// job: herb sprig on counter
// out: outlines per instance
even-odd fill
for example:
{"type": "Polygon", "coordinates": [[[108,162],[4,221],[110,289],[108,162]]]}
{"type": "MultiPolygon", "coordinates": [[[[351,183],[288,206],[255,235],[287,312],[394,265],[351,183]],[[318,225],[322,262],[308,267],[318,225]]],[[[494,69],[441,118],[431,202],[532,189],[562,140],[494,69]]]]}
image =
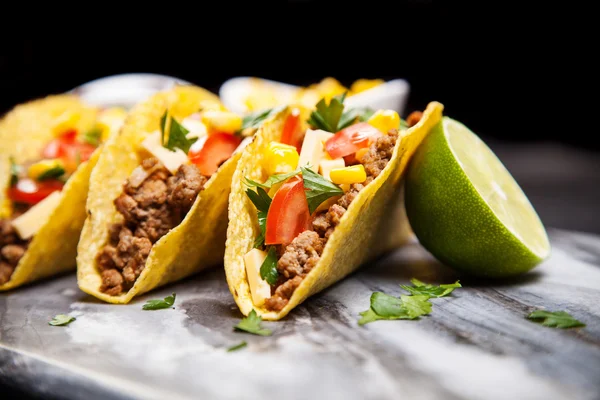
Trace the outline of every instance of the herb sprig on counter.
{"type": "Polygon", "coordinates": [[[54,316],[52,320],[47,323],[52,326],[64,326],[76,320],[76,318],[68,315],[63,314],[59,314],[55,316],[54,316]]]}
{"type": "Polygon", "coordinates": [[[253,334],[263,336],[270,336],[272,333],[272,331],[261,326],[262,318],[258,315],[254,309],[248,314],[248,316],[242,319],[234,328],[236,330],[242,331],[253,334]]]}
{"type": "Polygon", "coordinates": [[[570,328],[580,327],[584,327],[587,325],[582,322],[576,319],[568,313],[564,311],[557,311],[553,312],[542,310],[536,310],[529,314],[526,318],[532,321],[548,327],[565,329],[570,328]]]}
{"type": "Polygon", "coordinates": [[[164,309],[169,308],[173,306],[175,301],[176,295],[174,292],[172,295],[168,296],[163,299],[157,299],[149,300],[142,306],[143,310],[153,310],[164,309]]]}

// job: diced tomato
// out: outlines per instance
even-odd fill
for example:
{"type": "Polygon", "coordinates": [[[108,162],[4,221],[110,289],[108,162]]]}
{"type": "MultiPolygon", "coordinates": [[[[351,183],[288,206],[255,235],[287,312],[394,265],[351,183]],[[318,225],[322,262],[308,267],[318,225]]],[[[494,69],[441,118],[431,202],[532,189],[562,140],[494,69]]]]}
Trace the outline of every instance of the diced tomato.
{"type": "Polygon", "coordinates": [[[55,159],[59,158],[63,160],[65,166],[68,171],[74,171],[77,167],[79,163],[87,161],[96,148],[96,147],[88,143],[78,142],[75,140],[76,136],[76,130],[70,130],[59,137],[49,142],[47,146],[43,149],[42,154],[43,158],[51,159],[55,159]]]}
{"type": "Polygon", "coordinates": [[[34,205],[41,201],[55,191],[60,191],[64,185],[60,180],[50,180],[39,182],[37,182],[28,178],[18,180],[16,185],[9,188],[8,193],[9,198],[14,202],[24,203],[34,205]]]}
{"type": "Polygon", "coordinates": [[[380,131],[371,125],[365,122],[352,125],[338,132],[332,137],[326,141],[325,146],[328,153],[333,159],[347,156],[354,153],[362,148],[368,147],[370,142],[375,138],[382,135],[380,131]]]}
{"type": "Polygon", "coordinates": [[[241,137],[226,133],[214,133],[207,138],[204,144],[200,149],[196,149],[192,146],[188,154],[190,161],[197,166],[203,175],[209,176],[216,172],[221,163],[229,159],[241,142],[241,137]]]}
{"type": "Polygon", "coordinates": [[[301,152],[302,142],[302,133],[300,121],[300,110],[295,107],[287,117],[285,122],[281,139],[281,143],[291,145],[296,147],[299,154],[301,152]]]}
{"type": "Polygon", "coordinates": [[[267,217],[266,227],[265,244],[269,245],[276,244],[288,244],[302,232],[310,228],[310,214],[306,197],[302,178],[297,176],[282,185],[273,198],[267,217]]]}

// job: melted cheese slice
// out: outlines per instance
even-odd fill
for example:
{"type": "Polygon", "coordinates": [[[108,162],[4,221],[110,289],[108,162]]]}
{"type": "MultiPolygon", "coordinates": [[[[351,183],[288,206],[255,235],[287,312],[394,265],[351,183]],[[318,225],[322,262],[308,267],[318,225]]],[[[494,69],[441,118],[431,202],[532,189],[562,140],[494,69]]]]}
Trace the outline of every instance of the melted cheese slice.
{"type": "Polygon", "coordinates": [[[260,268],[266,257],[267,253],[256,248],[249,251],[244,257],[248,281],[253,302],[254,305],[258,307],[262,306],[265,302],[265,300],[271,297],[271,288],[269,284],[260,277],[260,268]]]}
{"type": "Polygon", "coordinates": [[[61,198],[61,191],[55,191],[21,215],[12,221],[13,226],[22,239],[28,239],[34,235],[48,221],[49,217],[58,205],[61,198]]]}
{"type": "Polygon", "coordinates": [[[300,167],[305,167],[308,163],[314,172],[318,173],[319,165],[322,159],[331,159],[325,150],[324,145],[327,140],[335,134],[320,130],[314,130],[308,129],[305,135],[300,154],[298,165],[300,167]]]}

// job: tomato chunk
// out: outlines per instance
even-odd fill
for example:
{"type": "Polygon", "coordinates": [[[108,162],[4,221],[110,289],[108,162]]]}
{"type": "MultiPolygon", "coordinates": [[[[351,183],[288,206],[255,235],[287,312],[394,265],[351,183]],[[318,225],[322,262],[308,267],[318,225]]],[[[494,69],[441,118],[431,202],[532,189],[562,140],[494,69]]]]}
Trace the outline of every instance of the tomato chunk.
{"type": "Polygon", "coordinates": [[[88,143],[76,142],[76,130],[69,130],[59,137],[49,142],[43,150],[42,153],[43,158],[50,159],[62,159],[67,170],[74,171],[77,167],[79,163],[87,161],[96,148],[96,147],[88,143]]]}
{"type": "Polygon", "coordinates": [[[362,148],[368,147],[371,141],[382,134],[379,130],[365,122],[355,124],[343,129],[326,141],[325,146],[328,153],[333,159],[347,156],[354,153],[362,148]]]}
{"type": "Polygon", "coordinates": [[[299,154],[301,152],[302,142],[302,133],[300,121],[300,110],[295,107],[287,117],[285,122],[281,139],[281,143],[291,145],[296,147],[299,154]]]}
{"type": "Polygon", "coordinates": [[[208,136],[203,146],[199,149],[192,146],[188,154],[190,161],[197,166],[202,174],[206,176],[212,175],[224,161],[228,160],[241,142],[241,138],[232,134],[224,133],[215,133],[208,136]]]}
{"type": "Polygon", "coordinates": [[[60,191],[64,185],[61,181],[55,180],[49,180],[41,182],[37,182],[28,178],[18,180],[17,184],[8,189],[8,197],[14,202],[24,203],[34,205],[41,201],[55,191],[60,191]]]}
{"type": "Polygon", "coordinates": [[[310,228],[310,214],[309,210],[302,178],[297,176],[286,182],[276,193],[273,199],[267,216],[265,240],[265,244],[269,245],[276,244],[288,244],[301,233],[310,228]]]}

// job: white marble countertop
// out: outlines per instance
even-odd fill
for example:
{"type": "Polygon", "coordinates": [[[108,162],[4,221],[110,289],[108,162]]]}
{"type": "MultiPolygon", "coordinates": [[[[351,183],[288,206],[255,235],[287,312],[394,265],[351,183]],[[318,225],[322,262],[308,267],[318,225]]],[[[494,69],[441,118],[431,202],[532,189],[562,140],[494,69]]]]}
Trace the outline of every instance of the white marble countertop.
{"type": "Polygon", "coordinates": [[[0,379],[38,396],[72,399],[145,399],[240,398],[333,399],[600,399],[600,237],[551,229],[552,257],[533,271],[513,282],[461,281],[464,287],[455,291],[451,297],[435,299],[431,315],[416,321],[378,321],[361,327],[357,325],[358,313],[368,308],[370,294],[377,290],[400,295],[399,285],[414,277],[427,281],[452,282],[457,276],[433,259],[417,244],[404,248],[365,268],[297,308],[284,322],[263,323],[274,332],[272,337],[260,337],[232,331],[241,317],[226,286],[223,271],[216,270],[151,293],[123,307],[101,303],[77,290],[74,274],[0,295],[0,379]],[[563,330],[544,327],[524,319],[530,311],[540,308],[567,311],[588,325],[582,329],[563,330]],[[143,312],[142,305],[149,298],[161,298],[176,291],[175,309],[143,312]],[[48,320],[57,313],[69,313],[78,319],[66,327],[48,326],[48,320]],[[245,339],[249,346],[236,352],[226,352],[226,348],[245,339]]]}

